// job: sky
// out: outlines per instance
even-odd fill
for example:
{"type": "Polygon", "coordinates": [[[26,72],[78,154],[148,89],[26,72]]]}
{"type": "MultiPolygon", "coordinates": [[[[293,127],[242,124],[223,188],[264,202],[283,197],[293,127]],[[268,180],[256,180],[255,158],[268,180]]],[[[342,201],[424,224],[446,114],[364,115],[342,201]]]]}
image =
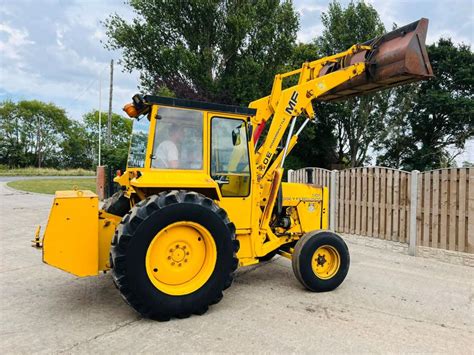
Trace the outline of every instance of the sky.
{"type": "MultiPolygon", "coordinates": [[[[106,40],[105,31],[101,22],[110,14],[115,12],[127,19],[135,17],[130,7],[121,0],[0,0],[0,101],[7,99],[17,100],[34,99],[53,103],[66,109],[70,118],[80,119],[84,113],[99,108],[99,87],[102,87],[102,110],[106,111],[108,107],[109,64],[111,59],[115,60],[113,106],[114,112],[120,113],[123,106],[137,92],[138,74],[124,72],[117,62],[120,58],[120,51],[111,52],[105,49],[102,42],[106,40]]],[[[441,37],[450,37],[455,42],[463,42],[472,46],[474,35],[474,0],[468,0],[365,0],[374,5],[387,29],[392,28],[392,24],[404,25],[423,17],[430,18],[427,42],[432,43],[441,37]]],[[[329,1],[311,0],[294,0],[294,4],[300,16],[300,28],[297,39],[301,42],[308,42],[322,33],[321,13],[327,10],[329,1]]],[[[467,160],[474,161],[474,143],[470,142],[465,155],[467,160]]],[[[340,3],[347,4],[348,0],[340,3]]]]}

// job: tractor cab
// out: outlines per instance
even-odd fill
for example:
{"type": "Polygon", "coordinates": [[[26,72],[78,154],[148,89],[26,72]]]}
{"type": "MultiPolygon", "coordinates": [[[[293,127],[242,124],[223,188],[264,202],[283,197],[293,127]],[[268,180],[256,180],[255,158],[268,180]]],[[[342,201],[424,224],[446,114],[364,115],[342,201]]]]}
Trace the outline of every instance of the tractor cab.
{"type": "Polygon", "coordinates": [[[250,228],[251,203],[250,199],[252,176],[252,155],[248,153],[254,150],[251,134],[251,120],[257,110],[235,106],[207,103],[181,99],[152,96],[141,97],[135,94],[133,107],[128,105],[123,109],[134,119],[126,173],[114,181],[145,196],[167,190],[184,188],[196,191],[217,201],[222,207],[226,208],[230,216],[240,228],[250,228]]]}

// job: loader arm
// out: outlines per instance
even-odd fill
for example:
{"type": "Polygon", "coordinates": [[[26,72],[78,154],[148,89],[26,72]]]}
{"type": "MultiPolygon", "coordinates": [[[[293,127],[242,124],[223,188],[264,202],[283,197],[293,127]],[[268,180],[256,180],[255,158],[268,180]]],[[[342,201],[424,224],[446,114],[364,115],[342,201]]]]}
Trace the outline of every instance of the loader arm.
{"type": "MultiPolygon", "coordinates": [[[[264,142],[259,146],[256,156],[257,177],[261,179],[274,173],[274,169],[269,169],[270,163],[274,160],[282,139],[289,125],[300,115],[305,114],[308,119],[298,131],[299,134],[308,120],[316,119],[311,105],[314,100],[323,101],[343,100],[352,97],[428,78],[433,76],[425,45],[428,23],[428,19],[424,18],[361,44],[354,45],[346,51],[303,64],[299,69],[275,76],[271,94],[250,103],[249,107],[258,110],[252,121],[256,128],[253,138],[256,145],[267,122],[271,124],[264,142]],[[298,83],[283,90],[283,80],[298,76],[298,83]]],[[[290,141],[294,138],[292,128],[285,149],[280,151],[282,166],[286,156],[297,141],[291,145],[290,141]]]]}
{"type": "Polygon", "coordinates": [[[285,158],[297,143],[299,135],[309,121],[314,121],[313,100],[330,101],[341,100],[428,78],[433,75],[425,46],[428,20],[423,18],[417,21],[362,44],[356,44],[344,52],[305,63],[299,69],[275,76],[271,94],[250,103],[249,107],[257,110],[252,119],[252,124],[256,127],[253,137],[253,142],[257,148],[255,159],[256,177],[263,195],[269,197],[259,203],[263,207],[260,231],[269,231],[268,224],[276,196],[275,192],[280,186],[285,158]],[[297,77],[297,83],[287,88],[283,88],[283,81],[297,77]],[[303,115],[307,117],[303,124],[294,132],[297,117],[303,115]],[[266,123],[271,123],[267,134],[262,142],[258,142],[266,123]],[[281,142],[290,126],[283,150],[281,142]]]}
{"type": "MultiPolygon", "coordinates": [[[[323,58],[309,63],[304,63],[301,69],[295,70],[275,77],[271,94],[251,103],[249,107],[257,109],[257,113],[252,123],[260,126],[271,120],[271,125],[265,140],[257,151],[256,159],[257,173],[259,180],[267,174],[271,175],[275,171],[268,168],[289,125],[298,116],[304,114],[312,121],[315,117],[312,107],[312,102],[320,96],[366,71],[366,64],[362,62],[351,65],[337,71],[318,77],[320,71],[325,64],[335,62],[349,55],[354,55],[363,50],[368,50],[372,47],[355,45],[348,50],[332,56],[323,58]],[[298,84],[282,90],[283,80],[299,74],[298,84]]],[[[254,141],[258,140],[258,136],[254,135],[254,141]]],[[[287,154],[288,148],[285,153],[283,150],[280,154],[287,154]]]]}

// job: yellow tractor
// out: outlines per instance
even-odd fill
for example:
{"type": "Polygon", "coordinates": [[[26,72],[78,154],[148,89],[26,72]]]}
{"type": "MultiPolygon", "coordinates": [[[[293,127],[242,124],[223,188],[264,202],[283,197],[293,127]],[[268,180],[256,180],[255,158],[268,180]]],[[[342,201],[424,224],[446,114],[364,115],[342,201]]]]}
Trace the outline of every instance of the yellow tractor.
{"type": "Polygon", "coordinates": [[[111,270],[114,282],[125,300],[143,316],[159,320],[202,314],[222,299],[224,290],[231,286],[235,269],[269,260],[277,254],[290,259],[297,279],[309,290],[319,292],[334,290],[342,283],[348,272],[350,260],[348,249],[342,238],[328,229],[328,187],[282,182],[285,159],[297,142],[300,134],[308,122],[315,120],[313,101],[334,101],[431,77],[432,73],[425,46],[428,20],[422,19],[378,38],[352,47],[344,52],[303,64],[301,68],[275,77],[271,94],[250,103],[248,108],[162,97],[134,95],[132,103],[123,108],[134,120],[127,169],[114,180],[122,189],[103,204],[100,210],[97,195],[89,191],[57,191],[43,238],[37,233],[34,244],[43,247],[43,262],[81,277],[91,276],[111,270]],[[295,130],[296,117],[307,117],[299,128],[295,130]],[[289,77],[297,78],[292,86],[282,84],[289,77]]]}

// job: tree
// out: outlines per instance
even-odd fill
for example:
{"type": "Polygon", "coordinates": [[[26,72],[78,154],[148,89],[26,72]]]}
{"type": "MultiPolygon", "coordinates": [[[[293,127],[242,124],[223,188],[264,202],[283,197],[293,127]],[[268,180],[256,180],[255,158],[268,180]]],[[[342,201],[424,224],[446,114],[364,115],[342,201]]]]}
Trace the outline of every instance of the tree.
{"type": "MultiPolygon", "coordinates": [[[[316,109],[325,125],[326,135],[329,127],[333,126],[331,141],[335,144],[335,150],[333,155],[339,165],[347,165],[353,167],[363,165],[367,160],[367,153],[372,143],[376,142],[384,127],[382,119],[385,115],[388,108],[388,102],[389,92],[375,94],[349,99],[343,103],[321,103],[316,105],[316,109]]],[[[319,51],[319,57],[330,55],[350,48],[353,44],[360,43],[383,34],[385,29],[376,10],[369,4],[362,2],[355,3],[351,1],[344,9],[338,1],[333,1],[329,6],[328,11],[322,14],[321,19],[324,26],[323,34],[314,41],[319,51]]]]}
{"type": "MultiPolygon", "coordinates": [[[[306,166],[316,166],[330,169],[335,167],[354,166],[360,166],[368,160],[367,153],[371,145],[378,141],[379,137],[384,131],[383,118],[388,108],[388,92],[378,94],[350,99],[342,103],[315,103],[314,108],[316,115],[315,125],[310,125],[303,131],[299,144],[294,148],[293,157],[289,158],[287,166],[291,167],[306,166]]],[[[294,69],[306,61],[310,61],[346,50],[353,45],[375,37],[386,32],[375,9],[370,5],[361,2],[357,3],[350,2],[346,8],[342,7],[339,2],[335,1],[329,5],[328,11],[322,14],[322,22],[324,26],[323,34],[315,39],[312,43],[299,45],[295,47],[288,69],[294,69]]]]}
{"type": "Polygon", "coordinates": [[[0,163],[11,167],[22,166],[26,163],[24,155],[23,157],[24,145],[21,136],[21,119],[18,114],[18,106],[13,102],[8,100],[0,103],[0,163]]]}
{"type": "Polygon", "coordinates": [[[63,133],[67,128],[69,121],[64,110],[51,103],[46,103],[35,100],[24,100],[17,103],[9,101],[3,102],[0,106],[0,129],[2,133],[2,137],[0,141],[0,156],[1,162],[10,166],[35,166],[39,167],[58,164],[59,163],[58,154],[63,137],[63,133]]]}
{"type": "MultiPolygon", "coordinates": [[[[90,112],[83,117],[83,122],[70,120],[63,109],[51,104],[33,100],[16,102],[6,101],[0,103],[0,164],[4,164],[10,167],[23,167],[30,166],[64,168],[79,168],[92,169],[97,162],[98,144],[98,111],[90,112]]],[[[102,162],[116,168],[124,168],[126,165],[132,121],[117,114],[112,114],[112,140],[110,146],[106,144],[107,120],[107,114],[102,112],[102,162]]]]}
{"type": "MultiPolygon", "coordinates": [[[[105,144],[107,132],[107,120],[103,118],[107,117],[107,113],[102,113],[101,132],[101,151],[101,165],[107,165],[115,169],[124,169],[126,165],[128,153],[132,124],[131,120],[115,113],[112,114],[112,121],[111,144],[109,145],[105,144]]],[[[85,128],[87,132],[87,143],[88,149],[92,154],[92,158],[97,164],[99,128],[98,127],[99,118],[98,111],[93,111],[84,115],[83,119],[85,128]]]]}
{"type": "Polygon", "coordinates": [[[65,138],[61,144],[61,160],[60,167],[65,168],[73,168],[94,169],[94,157],[90,136],[82,123],[75,121],[71,121],[67,129],[64,133],[65,138]]]}
{"type": "MultiPolygon", "coordinates": [[[[334,122],[325,110],[325,106],[315,105],[316,118],[313,124],[309,124],[302,132],[298,143],[288,157],[285,163],[285,167],[289,169],[297,169],[303,166],[316,166],[324,168],[331,169],[338,159],[336,152],[336,139],[334,127],[334,122]]],[[[289,71],[299,67],[305,62],[313,61],[321,56],[319,49],[315,43],[299,43],[294,49],[290,61],[285,70],[289,71]]],[[[291,83],[296,85],[296,82],[291,83]]]]}
{"type": "Polygon", "coordinates": [[[139,70],[142,90],[153,93],[166,88],[180,98],[198,99],[230,104],[247,104],[251,101],[268,94],[271,88],[273,77],[291,56],[298,28],[298,17],[290,0],[208,0],[170,1],[130,0],[129,4],[137,15],[130,23],[116,14],[110,16],[104,23],[108,39],[106,47],[114,50],[118,49],[123,51],[122,63],[127,71],[139,70]]]}
{"type": "Polygon", "coordinates": [[[408,170],[417,169],[422,171],[444,167],[452,165],[455,156],[464,149],[466,141],[474,136],[474,65],[474,55],[469,46],[462,44],[456,45],[449,39],[441,39],[435,44],[427,47],[429,57],[433,68],[434,78],[411,87],[407,98],[407,91],[398,91],[386,123],[390,127],[397,127],[397,130],[390,130],[378,149],[383,152],[379,158],[381,164],[408,170]]]}

